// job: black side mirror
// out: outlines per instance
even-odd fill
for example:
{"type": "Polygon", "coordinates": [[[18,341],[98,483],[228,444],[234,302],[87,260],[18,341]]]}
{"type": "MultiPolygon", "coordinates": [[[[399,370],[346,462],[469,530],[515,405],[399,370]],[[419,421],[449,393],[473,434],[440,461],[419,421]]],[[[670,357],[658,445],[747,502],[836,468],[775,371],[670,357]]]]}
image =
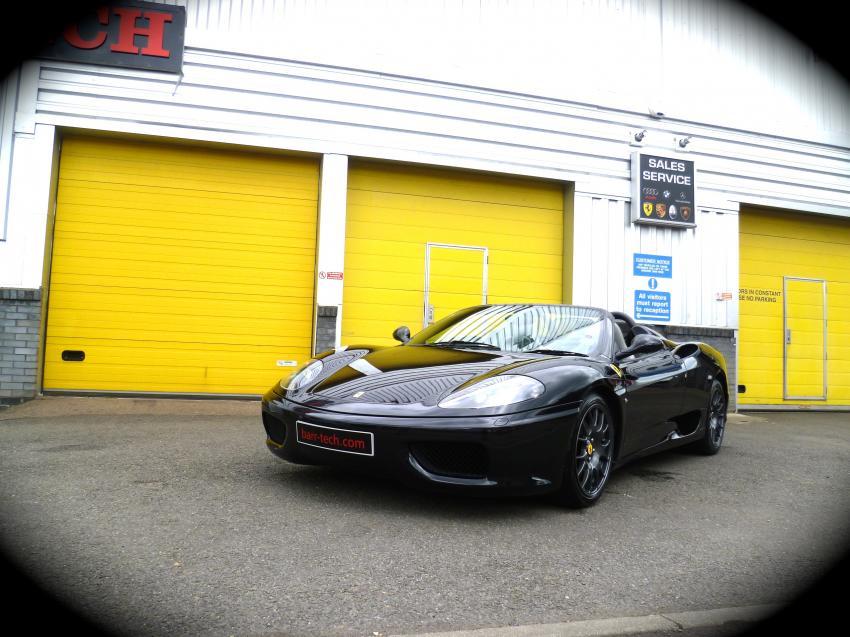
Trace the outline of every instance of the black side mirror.
{"type": "Polygon", "coordinates": [[[655,335],[642,333],[635,335],[629,347],[616,353],[614,357],[616,361],[621,361],[633,355],[642,354],[646,354],[659,351],[665,348],[663,340],[655,335]]]}
{"type": "Polygon", "coordinates": [[[394,339],[402,343],[406,343],[411,339],[409,327],[405,326],[400,326],[394,330],[392,335],[394,339]]]}

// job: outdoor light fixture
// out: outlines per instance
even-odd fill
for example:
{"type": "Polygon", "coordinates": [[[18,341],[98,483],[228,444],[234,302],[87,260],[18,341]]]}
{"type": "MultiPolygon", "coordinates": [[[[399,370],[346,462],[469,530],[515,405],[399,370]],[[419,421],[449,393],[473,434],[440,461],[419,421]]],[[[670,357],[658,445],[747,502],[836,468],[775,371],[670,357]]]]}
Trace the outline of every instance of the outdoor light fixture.
{"type": "Polygon", "coordinates": [[[646,130],[642,130],[634,135],[634,139],[638,142],[642,142],[647,132],[646,130]]]}
{"type": "Polygon", "coordinates": [[[678,141],[678,145],[682,148],[685,148],[690,142],[692,138],[693,137],[689,136],[687,137],[682,138],[678,141]]]}

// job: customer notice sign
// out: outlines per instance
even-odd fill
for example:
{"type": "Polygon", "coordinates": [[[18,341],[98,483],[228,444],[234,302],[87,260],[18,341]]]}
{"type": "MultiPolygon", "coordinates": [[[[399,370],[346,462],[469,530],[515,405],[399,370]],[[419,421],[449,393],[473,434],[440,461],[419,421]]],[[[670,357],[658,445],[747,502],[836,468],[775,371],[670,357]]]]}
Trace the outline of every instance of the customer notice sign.
{"type": "Polygon", "coordinates": [[[635,152],[631,158],[632,188],[632,222],[654,224],[677,227],[696,227],[695,190],[695,170],[694,161],[635,152]]]}

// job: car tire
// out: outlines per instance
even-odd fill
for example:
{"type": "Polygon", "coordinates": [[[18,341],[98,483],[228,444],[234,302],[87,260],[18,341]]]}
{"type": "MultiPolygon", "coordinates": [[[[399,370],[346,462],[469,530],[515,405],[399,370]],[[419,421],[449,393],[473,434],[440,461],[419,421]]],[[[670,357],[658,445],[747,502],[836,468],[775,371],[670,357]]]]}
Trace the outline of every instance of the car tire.
{"type": "Polygon", "coordinates": [[[583,508],[595,504],[602,495],[613,465],[616,430],[611,412],[605,400],[597,394],[588,395],[582,403],[573,429],[570,434],[561,490],[556,497],[561,504],[573,508],[583,508]]]}
{"type": "Polygon", "coordinates": [[[714,378],[709,393],[709,398],[703,425],[703,434],[701,438],[690,446],[691,450],[704,455],[714,455],[720,451],[725,431],[727,416],[727,406],[726,395],[722,383],[714,378]]]}

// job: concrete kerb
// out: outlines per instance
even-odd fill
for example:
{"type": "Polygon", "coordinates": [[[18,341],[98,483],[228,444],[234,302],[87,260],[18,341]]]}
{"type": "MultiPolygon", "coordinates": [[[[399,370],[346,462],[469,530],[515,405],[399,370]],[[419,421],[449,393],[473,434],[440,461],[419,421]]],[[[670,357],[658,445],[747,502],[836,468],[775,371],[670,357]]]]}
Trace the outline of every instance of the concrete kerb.
{"type": "Polygon", "coordinates": [[[705,627],[719,626],[731,622],[758,622],[781,610],[781,605],[770,605],[751,606],[648,615],[643,616],[576,621],[561,623],[498,627],[456,631],[393,635],[393,637],[609,637],[653,632],[676,631],[705,627]]]}
{"type": "Polygon", "coordinates": [[[180,415],[233,416],[260,415],[260,404],[258,399],[235,400],[221,399],[135,398],[111,397],[50,396],[40,398],[0,410],[0,420],[87,415],[180,415]]]}

